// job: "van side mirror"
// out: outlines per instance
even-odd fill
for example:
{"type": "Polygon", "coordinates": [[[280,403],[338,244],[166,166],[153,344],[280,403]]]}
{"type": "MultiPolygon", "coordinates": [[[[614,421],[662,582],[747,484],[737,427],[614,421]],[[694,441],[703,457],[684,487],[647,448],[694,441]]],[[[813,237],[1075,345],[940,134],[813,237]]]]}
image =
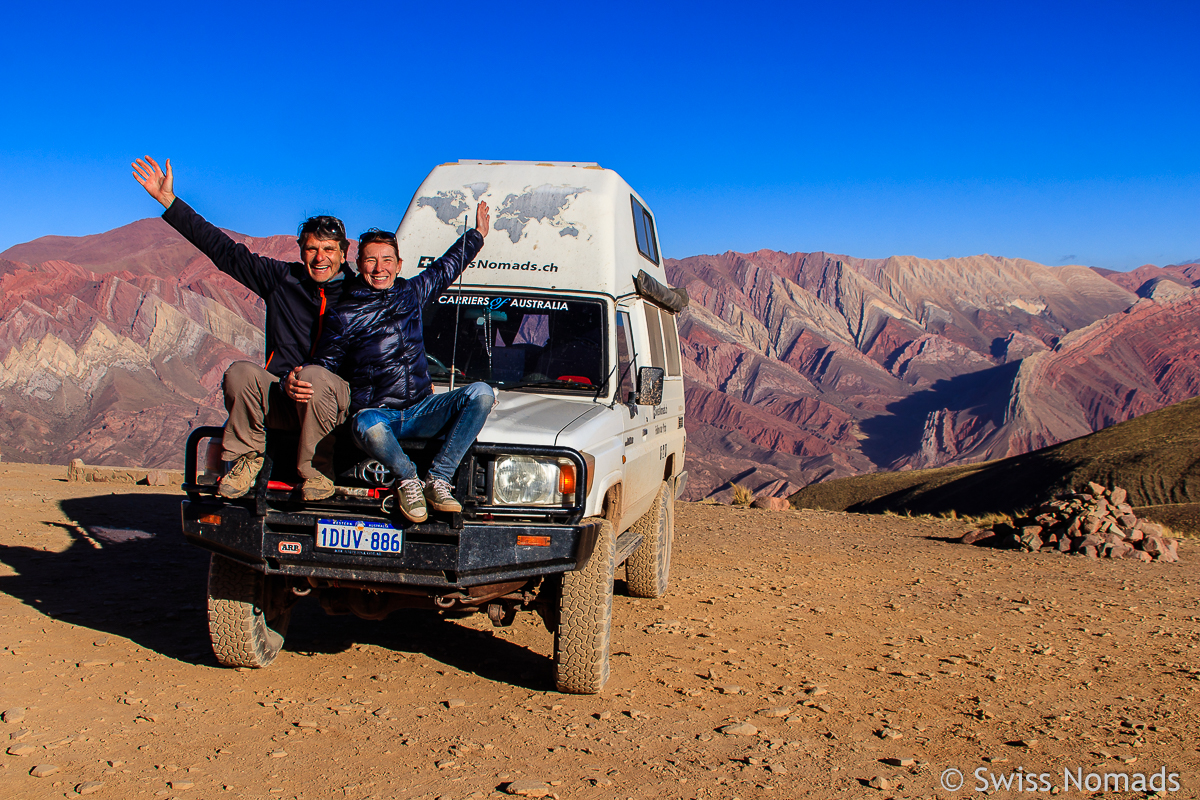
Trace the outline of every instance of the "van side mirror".
{"type": "Polygon", "coordinates": [[[637,389],[635,399],[636,405],[649,405],[656,406],[660,404],[662,399],[665,369],[657,367],[641,367],[638,372],[637,389]]]}

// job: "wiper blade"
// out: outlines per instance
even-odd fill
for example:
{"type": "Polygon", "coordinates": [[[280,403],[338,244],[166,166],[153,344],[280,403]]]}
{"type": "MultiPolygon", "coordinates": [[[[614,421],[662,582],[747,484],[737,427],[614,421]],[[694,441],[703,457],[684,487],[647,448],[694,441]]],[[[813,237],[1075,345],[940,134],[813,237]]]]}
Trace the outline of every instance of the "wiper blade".
{"type": "Polygon", "coordinates": [[[528,381],[510,385],[504,385],[503,388],[507,390],[515,390],[525,388],[568,388],[582,390],[594,390],[594,386],[590,384],[586,384],[578,382],[561,380],[542,380],[538,381],[528,381]]]}

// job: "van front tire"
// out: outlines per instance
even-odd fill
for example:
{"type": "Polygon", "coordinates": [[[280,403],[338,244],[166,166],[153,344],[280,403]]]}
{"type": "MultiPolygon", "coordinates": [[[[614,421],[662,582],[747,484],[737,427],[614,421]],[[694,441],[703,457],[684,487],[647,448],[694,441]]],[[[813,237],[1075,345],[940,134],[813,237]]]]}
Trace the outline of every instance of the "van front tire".
{"type": "Polygon", "coordinates": [[[261,668],[273,662],[282,648],[291,616],[290,608],[268,619],[265,609],[271,605],[267,596],[270,579],[263,574],[235,561],[213,554],[210,560],[208,584],[208,620],[214,655],[223,666],[261,668]]]}
{"type": "Polygon", "coordinates": [[[556,687],[560,692],[575,694],[595,694],[601,691],[609,676],[612,615],[613,575],[615,569],[616,539],[614,528],[609,520],[601,520],[595,548],[585,568],[562,575],[554,642],[554,666],[556,687]]]}
{"type": "Polygon", "coordinates": [[[641,598],[658,598],[667,592],[669,581],[673,542],[674,498],[671,482],[663,482],[653,505],[633,526],[633,530],[642,535],[642,542],[626,562],[626,579],[628,592],[631,596],[641,598]]]}

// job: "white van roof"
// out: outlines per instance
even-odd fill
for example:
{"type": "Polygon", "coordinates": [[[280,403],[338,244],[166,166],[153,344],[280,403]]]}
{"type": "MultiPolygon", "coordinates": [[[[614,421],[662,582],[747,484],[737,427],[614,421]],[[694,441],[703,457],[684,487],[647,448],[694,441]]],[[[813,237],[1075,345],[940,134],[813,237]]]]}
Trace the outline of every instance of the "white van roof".
{"type": "Polygon", "coordinates": [[[590,162],[549,162],[464,160],[435,167],[415,194],[397,231],[399,254],[403,261],[402,276],[412,278],[429,260],[441,256],[463,231],[465,222],[473,227],[476,204],[485,199],[491,208],[491,229],[482,251],[462,278],[463,286],[598,292],[617,297],[634,293],[634,278],[641,269],[665,285],[665,271],[654,225],[653,261],[640,253],[635,231],[633,198],[652,215],[642,198],[615,172],[590,162]]]}

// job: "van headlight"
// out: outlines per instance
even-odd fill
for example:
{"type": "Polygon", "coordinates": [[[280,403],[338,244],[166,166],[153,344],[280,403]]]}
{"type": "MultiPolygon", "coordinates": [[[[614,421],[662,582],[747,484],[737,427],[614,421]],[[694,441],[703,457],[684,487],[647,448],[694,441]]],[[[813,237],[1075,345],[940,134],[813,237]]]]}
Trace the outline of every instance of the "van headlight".
{"type": "Polygon", "coordinates": [[[576,467],[569,459],[526,456],[499,456],[493,463],[493,503],[500,505],[527,506],[560,506],[566,503],[573,503],[576,489],[576,467]]]}

